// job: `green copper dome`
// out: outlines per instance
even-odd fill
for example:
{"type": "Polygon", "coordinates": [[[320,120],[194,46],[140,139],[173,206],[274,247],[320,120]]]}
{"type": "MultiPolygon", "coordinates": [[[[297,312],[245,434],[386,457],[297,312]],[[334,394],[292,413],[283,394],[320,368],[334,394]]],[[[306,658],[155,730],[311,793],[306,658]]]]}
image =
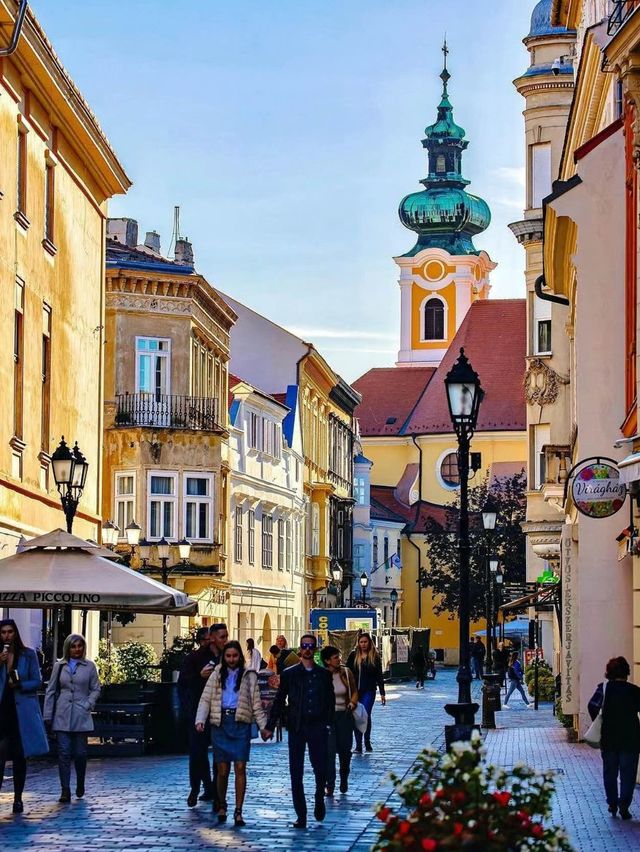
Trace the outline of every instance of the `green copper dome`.
{"type": "Polygon", "coordinates": [[[487,229],[491,220],[490,209],[484,200],[467,192],[465,188],[469,182],[462,175],[462,153],[468,146],[464,129],[455,123],[447,89],[450,76],[446,63],[448,49],[445,42],[443,49],[445,56],[444,69],[440,76],[443,82],[443,91],[435,123],[426,128],[422,145],[428,151],[429,163],[429,174],[421,183],[425,186],[425,190],[407,195],[400,203],[399,216],[403,225],[418,234],[418,241],[412,250],[404,256],[411,256],[426,248],[433,247],[443,248],[453,254],[478,254],[471,237],[487,229]]]}

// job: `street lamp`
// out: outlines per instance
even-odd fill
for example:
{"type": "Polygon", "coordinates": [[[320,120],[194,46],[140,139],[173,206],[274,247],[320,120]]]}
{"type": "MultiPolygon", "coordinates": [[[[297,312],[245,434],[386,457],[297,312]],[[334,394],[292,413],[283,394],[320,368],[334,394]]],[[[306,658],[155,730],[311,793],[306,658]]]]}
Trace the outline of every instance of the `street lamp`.
{"type": "Polygon", "coordinates": [[[340,605],[344,606],[343,595],[344,593],[342,584],[343,580],[343,569],[337,560],[334,560],[331,568],[331,573],[334,585],[338,591],[338,595],[340,599],[340,605]]]}
{"type": "Polygon", "coordinates": [[[493,582],[491,574],[490,558],[489,557],[492,534],[496,526],[498,510],[496,505],[489,495],[481,511],[483,527],[486,534],[486,550],[487,554],[486,561],[485,594],[486,614],[487,636],[487,671],[491,672],[493,664],[493,655],[491,627],[493,617],[492,608],[492,590],[493,582]]]}
{"type": "Polygon", "coordinates": [[[471,682],[469,636],[470,620],[470,553],[468,487],[470,442],[476,427],[480,404],[484,395],[478,374],[474,371],[461,347],[459,357],[444,379],[450,416],[458,441],[457,455],[460,486],[459,532],[459,574],[460,578],[459,629],[460,664],[457,677],[458,687],[458,703],[445,705],[445,709],[454,719],[456,725],[448,726],[446,732],[451,740],[470,738],[478,705],[471,702],[471,682]]]}
{"type": "MultiPolygon", "coordinates": [[[[503,579],[504,581],[504,573],[502,568],[498,565],[496,572],[495,578],[497,586],[496,588],[497,594],[497,609],[499,609],[501,603],[501,599],[502,593],[501,594],[503,579]]],[[[501,639],[504,640],[504,616],[503,614],[502,626],[502,630],[501,639]]]]}
{"type": "Polygon", "coordinates": [[[362,605],[366,607],[366,589],[369,582],[369,578],[367,574],[363,571],[360,577],[360,581],[362,592],[362,605]]]}
{"type": "Polygon", "coordinates": [[[102,526],[102,544],[113,551],[117,543],[119,529],[113,521],[107,520],[102,526]]]}
{"type": "Polygon", "coordinates": [[[398,598],[398,593],[395,588],[390,591],[390,598],[392,610],[392,628],[395,628],[396,624],[395,615],[398,598]]]}
{"type": "MultiPolygon", "coordinates": [[[[142,571],[150,573],[157,572],[159,567],[163,584],[167,586],[169,573],[175,568],[188,565],[192,547],[191,543],[185,538],[176,543],[179,554],[180,562],[172,566],[168,566],[172,544],[163,537],[156,543],[157,555],[160,562],[160,566],[150,564],[152,545],[147,539],[140,539],[140,528],[135,525],[138,530],[138,551],[142,564],[142,571]]],[[[167,633],[168,625],[167,616],[163,616],[163,647],[167,648],[167,633]]]]}
{"type": "Polygon", "coordinates": [[[61,502],[62,507],[66,520],[67,532],[71,534],[73,522],[86,482],[89,464],[77,445],[77,441],[71,450],[62,436],[60,443],[52,455],[51,462],[54,478],[61,502]]]}

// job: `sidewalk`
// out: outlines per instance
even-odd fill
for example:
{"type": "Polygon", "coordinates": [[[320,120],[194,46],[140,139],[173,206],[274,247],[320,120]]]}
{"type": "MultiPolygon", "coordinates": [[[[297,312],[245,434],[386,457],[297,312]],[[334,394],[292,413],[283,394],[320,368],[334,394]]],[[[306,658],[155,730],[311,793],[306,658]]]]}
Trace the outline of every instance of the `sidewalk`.
{"type": "MultiPolygon", "coordinates": [[[[420,750],[430,744],[443,748],[443,726],[450,721],[442,706],[457,697],[455,670],[440,671],[435,681],[427,681],[425,691],[416,691],[412,684],[390,685],[386,709],[376,702],[373,719],[373,754],[353,757],[349,793],[327,801],[327,819],[319,824],[310,817],[308,831],[300,832],[288,827],[294,815],[291,805],[286,742],[255,745],[252,749],[247,797],[244,810],[247,827],[238,831],[229,824],[219,828],[209,807],[201,803],[194,810],[187,809],[187,757],[153,757],[90,761],[86,799],[64,806],[57,803],[59,788],[56,767],[50,764],[33,765],[27,780],[24,816],[11,816],[12,788],[9,780],[0,793],[0,849],[58,852],[94,852],[98,847],[110,852],[200,852],[225,849],[240,852],[270,852],[275,849],[307,852],[369,852],[381,826],[373,814],[376,803],[387,801],[398,804],[388,774],[406,775],[420,750]]],[[[509,709],[497,714],[499,728],[486,734],[489,760],[507,766],[523,761],[537,768],[559,771],[553,820],[567,829],[576,850],[603,852],[640,849],[640,818],[626,823],[609,818],[603,798],[599,753],[585,746],[567,743],[564,729],[555,721],[547,704],[537,712],[527,708],[514,696],[509,709]]],[[[308,770],[304,780],[311,807],[313,783],[308,770]]],[[[640,789],[632,813],[640,817],[640,789]]]]}

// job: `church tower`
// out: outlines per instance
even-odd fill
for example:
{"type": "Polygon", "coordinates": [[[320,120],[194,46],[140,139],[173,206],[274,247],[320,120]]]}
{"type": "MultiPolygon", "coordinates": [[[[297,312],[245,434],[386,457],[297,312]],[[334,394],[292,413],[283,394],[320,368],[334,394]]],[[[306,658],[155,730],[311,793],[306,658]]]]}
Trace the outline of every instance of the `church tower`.
{"type": "Polygon", "coordinates": [[[416,244],[408,253],[394,259],[400,268],[401,312],[401,345],[397,366],[438,367],[473,301],[487,298],[490,290],[489,275],[496,266],[485,252],[476,250],[472,238],[487,229],[492,215],[484,200],[465,191],[469,181],[462,176],[462,156],[468,145],[464,129],[455,123],[447,86],[451,77],[447,67],[448,47],[443,45],[444,67],[441,75],[443,90],[435,123],[427,127],[422,144],[428,154],[428,176],[421,181],[426,189],[407,195],[400,203],[399,216],[403,225],[418,235],[416,244]]]}

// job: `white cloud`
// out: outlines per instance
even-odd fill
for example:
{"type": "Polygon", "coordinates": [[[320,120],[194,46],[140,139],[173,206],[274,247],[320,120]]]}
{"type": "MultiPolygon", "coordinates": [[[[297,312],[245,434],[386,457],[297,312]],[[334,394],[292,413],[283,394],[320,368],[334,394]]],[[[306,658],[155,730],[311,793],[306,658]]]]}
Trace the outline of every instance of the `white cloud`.
{"type": "Polygon", "coordinates": [[[526,171],[524,166],[513,167],[506,166],[500,167],[494,171],[494,174],[501,179],[524,188],[526,185],[526,171]]]}
{"type": "Polygon", "coordinates": [[[396,340],[397,334],[393,333],[342,329],[338,329],[298,328],[294,327],[289,329],[293,334],[305,340],[312,341],[315,339],[320,339],[324,340],[335,339],[367,340],[396,340]]]}

